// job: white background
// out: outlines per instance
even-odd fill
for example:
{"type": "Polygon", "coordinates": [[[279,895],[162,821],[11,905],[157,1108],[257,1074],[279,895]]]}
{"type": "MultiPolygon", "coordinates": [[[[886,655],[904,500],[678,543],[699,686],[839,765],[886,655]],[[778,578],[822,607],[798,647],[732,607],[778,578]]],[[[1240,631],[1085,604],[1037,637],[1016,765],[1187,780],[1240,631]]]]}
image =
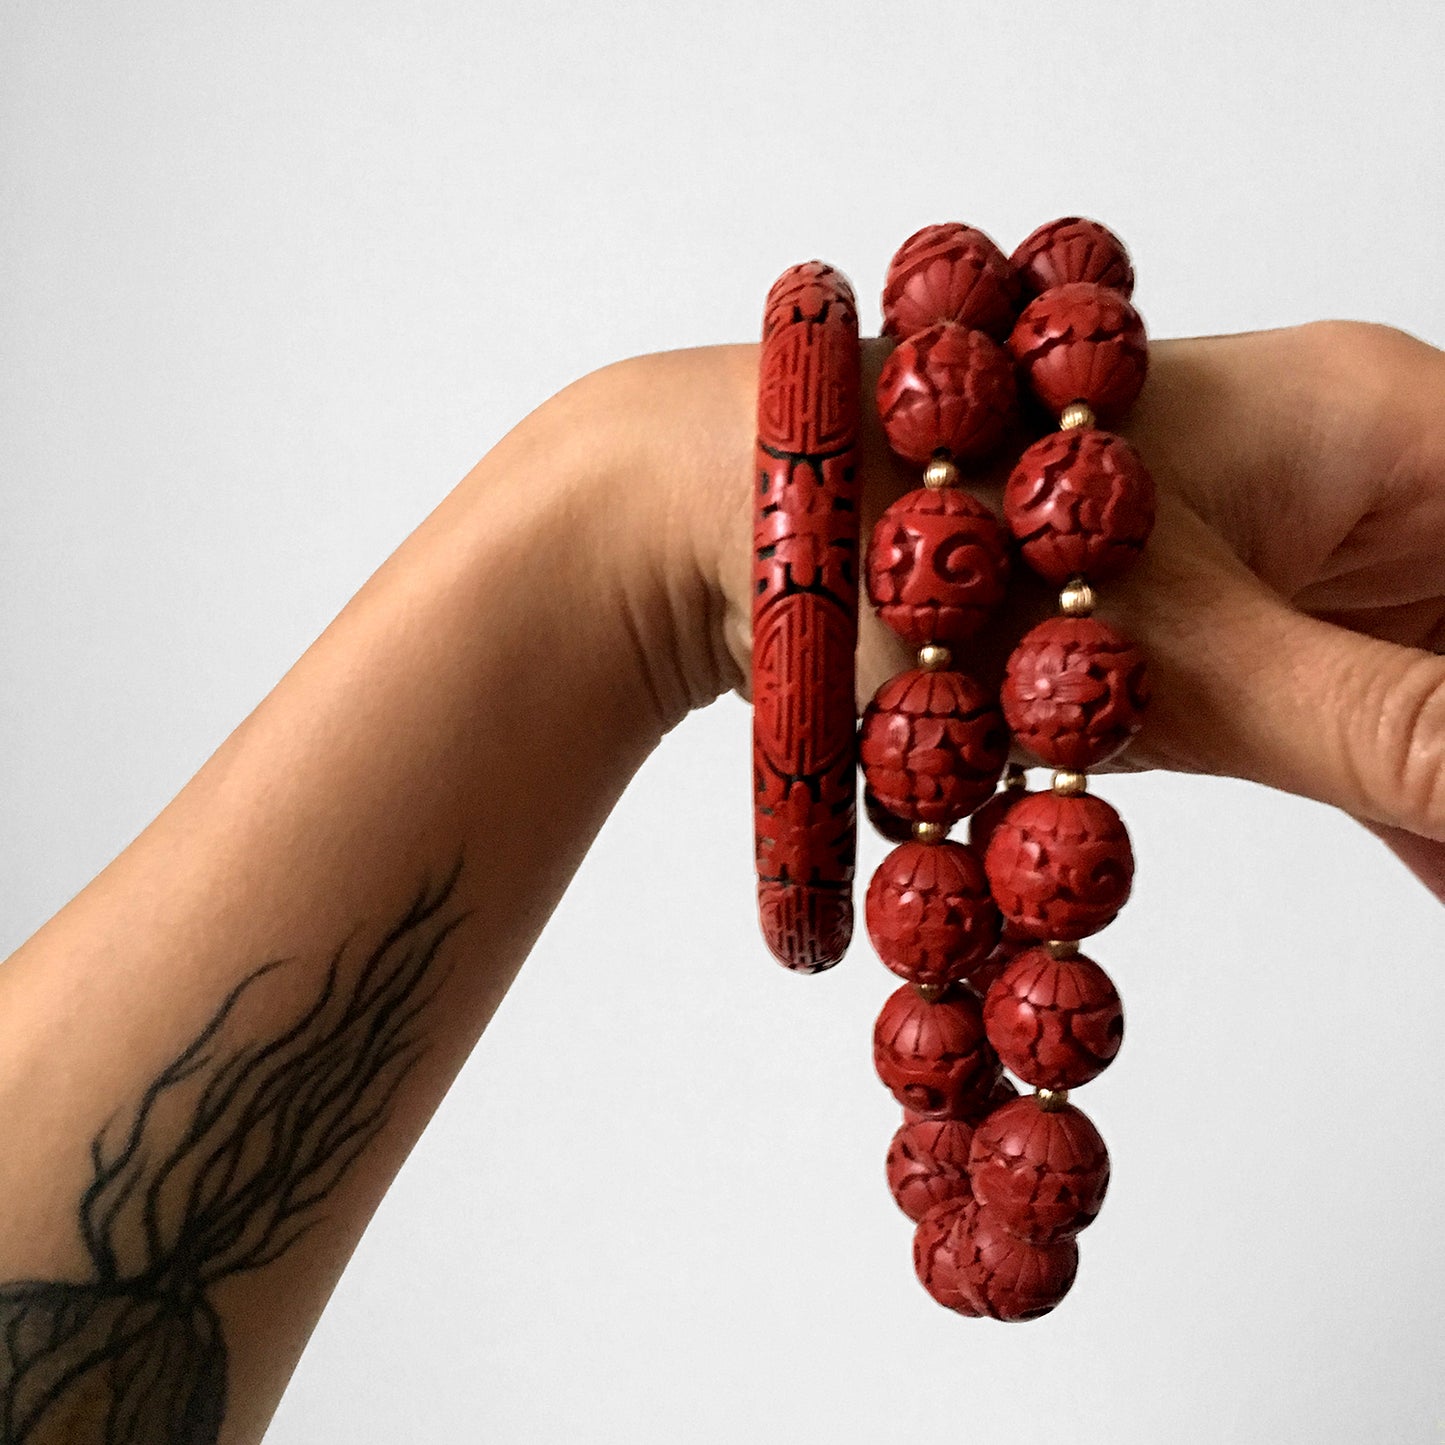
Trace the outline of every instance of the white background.
{"type": "MultiPolygon", "coordinates": [[[[1140,308],[1155,336],[1261,328],[1330,315],[1384,320],[1445,342],[1445,9],[1421,3],[812,4],[188,3],[12,3],[0,8],[0,954],[19,944],[145,826],[407,532],[514,421],[575,375],[629,353],[754,336],[764,289],[785,265],[816,253],[845,267],[869,304],[897,241],[930,220],[968,219],[1010,247],[1042,219],[1078,211],[1105,219],[1134,251],[1140,308]]],[[[274,1445],[337,1441],[640,1442],[1329,1442],[1445,1440],[1444,911],[1356,825],[1317,806],[1230,783],[1147,776],[1101,786],[1129,819],[1142,865],[1134,902],[1096,949],[1127,1000],[1129,1042],[1086,1101],[1115,1158],[1113,1187],[1065,1306],[1027,1327],[962,1320],[932,1305],[911,1275],[908,1225],[885,1190],[881,1159],[898,1114],[871,1074],[869,1027],[891,981],[863,944],[832,974],[800,980],[770,963],[752,919],[746,707],[729,697],[673,733],[621,802],[500,1013],[385,1201],[306,1353],[268,1439],[274,1445]]]]}

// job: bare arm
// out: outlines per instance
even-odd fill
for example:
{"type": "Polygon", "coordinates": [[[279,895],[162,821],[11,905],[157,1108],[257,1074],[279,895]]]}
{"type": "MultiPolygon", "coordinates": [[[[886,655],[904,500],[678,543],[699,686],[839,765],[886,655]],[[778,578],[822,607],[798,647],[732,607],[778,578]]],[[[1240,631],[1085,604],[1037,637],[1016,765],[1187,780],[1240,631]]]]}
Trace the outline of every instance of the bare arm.
{"type": "Polygon", "coordinates": [[[375,1206],[489,1018],[606,814],[640,761],[690,704],[676,675],[652,674],[681,606],[657,555],[671,540],[640,449],[647,408],[623,369],[566,391],[507,437],[378,571],[318,641],[143,834],[0,969],[0,1108],[8,1121],[0,1175],[0,1441],[254,1441],[260,1437],[316,1318],[375,1206]]]}

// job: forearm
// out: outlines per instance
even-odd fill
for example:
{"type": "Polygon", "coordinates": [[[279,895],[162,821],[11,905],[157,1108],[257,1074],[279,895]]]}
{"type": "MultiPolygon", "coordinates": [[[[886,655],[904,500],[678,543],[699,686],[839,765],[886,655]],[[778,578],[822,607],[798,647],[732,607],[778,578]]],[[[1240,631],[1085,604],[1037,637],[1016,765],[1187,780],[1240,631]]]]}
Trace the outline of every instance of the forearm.
{"type": "Polygon", "coordinates": [[[175,1302],[197,1291],[216,1312],[225,1352],[224,1441],[258,1439],[318,1312],[383,1191],[487,1021],[614,800],[677,711],[649,672],[649,631],[670,623],[627,435],[587,433],[596,411],[567,393],[507,437],[393,555],[290,672],[144,833],[0,969],[0,1099],[8,1134],[0,1159],[0,1279],[44,1284],[0,1291],[0,1313],[49,1329],[66,1311],[95,1314],[42,1349],[21,1329],[0,1354],[7,1439],[149,1439],[183,1394],[214,1410],[219,1387],[203,1307],[175,1302]],[[142,1394],[132,1435],[106,1436],[100,1425],[114,1395],[101,1367],[127,1329],[135,1338],[125,1372],[162,1361],[195,1379],[142,1394]],[[162,1324],[134,1303],[161,1294],[162,1324]]]}

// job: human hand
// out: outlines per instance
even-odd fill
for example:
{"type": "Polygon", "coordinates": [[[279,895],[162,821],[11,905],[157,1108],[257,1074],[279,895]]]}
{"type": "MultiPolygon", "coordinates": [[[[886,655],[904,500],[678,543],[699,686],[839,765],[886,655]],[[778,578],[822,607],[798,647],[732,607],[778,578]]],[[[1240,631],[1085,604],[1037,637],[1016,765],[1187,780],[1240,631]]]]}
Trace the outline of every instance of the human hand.
{"type": "MultiPolygon", "coordinates": [[[[1138,566],[1104,589],[1100,614],[1133,635],[1149,657],[1154,696],[1143,730],[1117,765],[1238,776],[1341,807],[1374,831],[1445,901],[1445,420],[1445,354],[1399,330],[1362,323],[1322,322],[1293,328],[1153,343],[1150,376],[1122,431],[1135,443],[1159,485],[1158,523],[1138,566]]],[[[730,686],[746,693],[750,626],[751,484],[757,353],[755,347],[724,347],[646,357],[614,369],[612,384],[639,389],[668,516],[671,620],[648,666],[661,692],[695,707],[730,686]]],[[[918,479],[889,454],[875,414],[866,407],[862,454],[864,539],[877,513],[918,479]]],[[[1051,610],[1052,594],[1020,574],[1006,615],[961,665],[995,675],[1021,630],[1051,610]]],[[[860,612],[859,703],[908,661],[906,652],[867,609],[860,612]]],[[[996,509],[1010,460],[968,481],[996,509]]],[[[889,344],[865,342],[865,399],[889,344]]]]}

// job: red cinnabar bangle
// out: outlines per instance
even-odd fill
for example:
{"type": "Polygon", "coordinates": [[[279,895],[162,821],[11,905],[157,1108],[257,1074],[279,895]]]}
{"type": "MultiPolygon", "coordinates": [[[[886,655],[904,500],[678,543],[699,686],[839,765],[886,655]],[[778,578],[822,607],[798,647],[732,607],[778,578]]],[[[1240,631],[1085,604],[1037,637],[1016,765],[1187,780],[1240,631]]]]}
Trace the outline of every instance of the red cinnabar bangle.
{"type": "Polygon", "coordinates": [[[856,765],[854,663],[857,612],[859,347],[856,301],[844,275],[819,261],[791,267],[772,287],[766,305],[760,366],[756,459],[752,665],[754,806],[759,915],[771,951],[786,967],[811,974],[840,961],[852,937],[856,834],[856,765]]]}

